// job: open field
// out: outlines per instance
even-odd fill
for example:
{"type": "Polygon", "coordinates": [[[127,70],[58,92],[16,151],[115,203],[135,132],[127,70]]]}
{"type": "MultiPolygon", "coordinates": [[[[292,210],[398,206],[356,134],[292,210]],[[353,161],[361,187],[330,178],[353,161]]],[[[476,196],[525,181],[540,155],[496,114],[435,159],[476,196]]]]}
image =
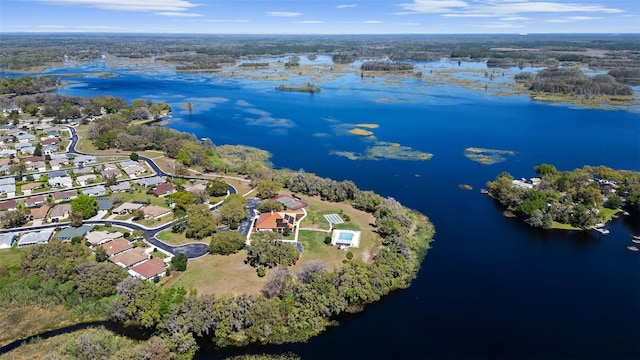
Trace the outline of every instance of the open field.
{"type": "Polygon", "coordinates": [[[214,294],[218,295],[227,294],[233,294],[237,295],[245,293],[250,294],[258,294],[266,281],[266,277],[261,278],[257,276],[256,269],[244,263],[247,253],[243,250],[236,254],[227,256],[217,255],[210,255],[197,259],[188,261],[187,271],[180,273],[176,272],[172,272],[171,276],[162,279],[162,286],[182,286],[186,289],[195,288],[199,294],[214,294]]]}

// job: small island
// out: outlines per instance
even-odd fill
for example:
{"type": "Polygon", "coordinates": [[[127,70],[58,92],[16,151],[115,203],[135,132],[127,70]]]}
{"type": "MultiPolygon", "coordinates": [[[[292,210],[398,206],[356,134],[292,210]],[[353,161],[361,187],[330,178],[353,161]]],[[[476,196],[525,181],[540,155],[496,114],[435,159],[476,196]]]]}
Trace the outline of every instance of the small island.
{"type": "Polygon", "coordinates": [[[280,85],[276,87],[276,90],[281,91],[303,92],[313,93],[320,92],[321,88],[309,83],[306,84],[298,87],[292,86],[280,85]]]}
{"type": "Polygon", "coordinates": [[[604,224],[624,209],[625,213],[640,212],[640,173],[626,170],[616,170],[603,166],[587,166],[571,171],[559,171],[551,164],[541,164],[533,168],[538,176],[527,179],[515,179],[511,174],[504,172],[497,176],[495,180],[487,183],[487,193],[503,205],[507,211],[522,219],[531,226],[546,229],[585,230],[594,229],[606,235],[609,231],[604,228],[604,224]]]}

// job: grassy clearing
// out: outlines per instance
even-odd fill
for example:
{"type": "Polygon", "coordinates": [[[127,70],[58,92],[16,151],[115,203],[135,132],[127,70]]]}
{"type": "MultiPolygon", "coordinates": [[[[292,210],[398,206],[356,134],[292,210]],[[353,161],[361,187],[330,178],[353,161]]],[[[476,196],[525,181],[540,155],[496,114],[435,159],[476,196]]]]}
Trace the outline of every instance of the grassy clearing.
{"type": "Polygon", "coordinates": [[[0,250],[0,277],[18,275],[20,271],[20,263],[23,250],[19,248],[15,247],[13,248],[0,250]]]}
{"type": "Polygon", "coordinates": [[[161,284],[164,286],[182,286],[186,289],[195,288],[199,294],[213,294],[217,295],[228,294],[240,295],[244,293],[251,294],[258,294],[266,281],[266,277],[261,278],[257,276],[255,268],[243,263],[247,255],[246,251],[240,251],[239,253],[227,256],[217,255],[210,255],[194,260],[190,260],[186,271],[180,273],[174,272],[168,277],[163,278],[161,284]]]}
{"type": "Polygon", "coordinates": [[[160,251],[156,250],[150,253],[150,256],[153,258],[157,258],[164,259],[168,257],[169,256],[164,253],[160,251]]]}
{"type": "Polygon", "coordinates": [[[611,220],[615,214],[622,211],[621,209],[611,209],[603,207],[600,207],[599,210],[601,215],[603,216],[604,220],[605,223],[611,220]]]}
{"type": "Polygon", "coordinates": [[[569,224],[560,223],[556,221],[553,221],[551,229],[570,230],[575,230],[580,231],[583,229],[576,227],[575,227],[569,224]]]}
{"type": "MultiPolygon", "coordinates": [[[[154,195],[146,193],[147,188],[141,186],[134,183],[132,183],[132,188],[136,190],[131,192],[126,192],[115,194],[121,198],[123,202],[134,202],[132,201],[141,202],[146,202],[150,204],[165,207],[167,207],[166,198],[159,198],[154,195]]],[[[113,199],[113,194],[110,198],[113,199]]]]}
{"type": "Polygon", "coordinates": [[[200,240],[192,239],[186,237],[184,233],[173,233],[170,229],[157,233],[156,237],[166,243],[173,245],[181,245],[189,243],[197,242],[201,242],[209,244],[210,238],[208,237],[204,239],[200,240]]]}

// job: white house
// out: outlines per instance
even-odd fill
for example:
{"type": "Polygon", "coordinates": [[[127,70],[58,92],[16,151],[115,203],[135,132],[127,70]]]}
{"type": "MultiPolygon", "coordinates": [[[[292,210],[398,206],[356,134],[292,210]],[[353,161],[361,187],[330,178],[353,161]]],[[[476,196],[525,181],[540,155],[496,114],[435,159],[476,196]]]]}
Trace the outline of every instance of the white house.
{"type": "Polygon", "coordinates": [[[106,194],[106,188],[102,185],[98,185],[93,187],[82,190],[81,191],[83,194],[96,197],[101,196],[106,194]]]}

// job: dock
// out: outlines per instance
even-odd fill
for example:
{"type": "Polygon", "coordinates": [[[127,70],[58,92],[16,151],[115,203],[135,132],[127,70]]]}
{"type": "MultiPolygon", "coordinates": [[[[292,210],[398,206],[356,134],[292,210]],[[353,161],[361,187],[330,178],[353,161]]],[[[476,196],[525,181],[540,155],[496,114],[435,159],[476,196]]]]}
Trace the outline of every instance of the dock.
{"type": "Polygon", "coordinates": [[[604,228],[605,227],[600,227],[592,226],[591,228],[596,231],[604,235],[606,235],[610,233],[610,231],[609,230],[604,228]]]}

